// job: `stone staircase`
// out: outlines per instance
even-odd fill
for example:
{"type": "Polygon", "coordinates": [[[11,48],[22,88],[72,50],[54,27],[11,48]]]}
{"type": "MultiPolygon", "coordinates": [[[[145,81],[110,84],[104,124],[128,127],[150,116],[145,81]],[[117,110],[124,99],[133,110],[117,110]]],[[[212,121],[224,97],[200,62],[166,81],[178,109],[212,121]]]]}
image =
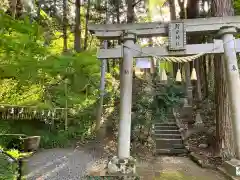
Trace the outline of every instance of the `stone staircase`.
{"type": "Polygon", "coordinates": [[[173,155],[183,155],[187,153],[187,150],[185,149],[183,141],[177,125],[175,119],[174,115],[170,114],[169,114],[166,122],[156,122],[154,125],[154,134],[156,145],[156,154],[173,155]]]}

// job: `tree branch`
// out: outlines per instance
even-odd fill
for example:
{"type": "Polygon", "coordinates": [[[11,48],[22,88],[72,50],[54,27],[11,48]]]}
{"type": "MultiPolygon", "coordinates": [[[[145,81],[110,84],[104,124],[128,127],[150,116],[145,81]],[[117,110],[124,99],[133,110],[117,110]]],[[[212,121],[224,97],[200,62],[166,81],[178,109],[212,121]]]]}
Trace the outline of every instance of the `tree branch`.
{"type": "Polygon", "coordinates": [[[137,2],[133,3],[132,7],[134,7],[142,1],[143,0],[138,0],[137,2]]]}

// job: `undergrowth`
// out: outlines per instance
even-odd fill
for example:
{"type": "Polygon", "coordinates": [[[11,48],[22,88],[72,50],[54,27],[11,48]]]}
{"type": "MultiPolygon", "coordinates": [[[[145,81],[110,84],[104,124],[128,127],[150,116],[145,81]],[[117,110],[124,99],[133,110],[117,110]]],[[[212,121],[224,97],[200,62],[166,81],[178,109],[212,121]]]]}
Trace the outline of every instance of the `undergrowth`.
{"type": "MultiPolygon", "coordinates": [[[[17,174],[17,166],[16,162],[13,162],[10,158],[5,155],[1,153],[0,154],[0,179],[3,180],[16,180],[17,174]]],[[[27,156],[26,157],[30,155],[30,153],[21,153],[17,150],[12,149],[8,150],[7,150],[0,146],[0,150],[5,150],[6,152],[17,160],[18,158],[27,156]]],[[[24,180],[24,178],[21,179],[24,180]]]]}
{"type": "MultiPolygon", "coordinates": [[[[52,35],[52,39],[47,46],[45,43],[44,28],[36,22],[30,22],[29,19],[14,19],[0,11],[0,50],[0,105],[5,104],[15,105],[34,106],[51,110],[55,108],[68,108],[68,128],[64,131],[65,125],[63,118],[55,120],[53,127],[51,125],[41,122],[37,119],[27,120],[2,120],[0,115],[0,134],[12,133],[21,133],[32,136],[37,135],[41,136],[41,147],[46,148],[61,147],[68,146],[72,140],[78,139],[82,140],[94,136],[93,130],[96,118],[96,110],[99,98],[100,66],[100,62],[95,55],[96,51],[92,49],[78,53],[70,50],[68,53],[62,54],[59,50],[63,50],[61,39],[54,37],[61,33],[56,30],[52,35]]],[[[106,74],[106,95],[105,104],[111,103],[113,98],[117,96],[114,85],[115,80],[110,74],[106,74]]],[[[0,137],[0,145],[6,146],[11,139],[0,137]]]]}

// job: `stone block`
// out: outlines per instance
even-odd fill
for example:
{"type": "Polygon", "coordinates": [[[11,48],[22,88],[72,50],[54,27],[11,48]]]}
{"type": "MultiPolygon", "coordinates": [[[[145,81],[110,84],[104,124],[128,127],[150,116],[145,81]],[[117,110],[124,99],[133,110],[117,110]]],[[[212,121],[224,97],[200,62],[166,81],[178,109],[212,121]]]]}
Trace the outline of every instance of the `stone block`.
{"type": "Polygon", "coordinates": [[[231,161],[225,161],[223,165],[223,166],[227,172],[228,173],[233,176],[240,176],[240,160],[234,159],[229,160],[231,161]]]}
{"type": "Polygon", "coordinates": [[[192,113],[193,115],[193,110],[192,106],[184,106],[181,111],[180,116],[181,119],[184,119],[182,120],[189,123],[193,123],[192,124],[196,121],[193,119],[192,113]]]}

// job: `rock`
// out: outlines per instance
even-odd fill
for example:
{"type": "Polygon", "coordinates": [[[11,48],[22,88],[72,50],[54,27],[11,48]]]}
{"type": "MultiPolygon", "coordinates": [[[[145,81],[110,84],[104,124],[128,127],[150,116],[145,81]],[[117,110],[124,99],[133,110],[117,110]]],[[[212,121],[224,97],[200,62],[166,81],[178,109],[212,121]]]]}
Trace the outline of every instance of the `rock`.
{"type": "Polygon", "coordinates": [[[111,161],[113,164],[117,164],[118,162],[118,158],[119,157],[115,156],[111,159],[110,163],[111,161]]]}
{"type": "Polygon", "coordinates": [[[125,174],[136,174],[136,161],[135,159],[131,157],[123,159],[120,159],[116,156],[114,156],[109,162],[107,168],[108,175],[109,174],[118,174],[116,173],[125,174]]]}
{"type": "Polygon", "coordinates": [[[179,131],[182,132],[184,131],[184,128],[180,128],[179,131]]]}
{"type": "Polygon", "coordinates": [[[106,170],[104,169],[102,170],[90,170],[88,174],[90,176],[105,176],[106,174],[106,170]]]}
{"type": "Polygon", "coordinates": [[[147,142],[150,144],[154,143],[154,141],[150,136],[147,138],[147,142]]]}
{"type": "Polygon", "coordinates": [[[187,98],[183,98],[182,102],[183,100],[183,105],[184,107],[188,106],[188,102],[187,98]]]}
{"type": "Polygon", "coordinates": [[[109,174],[114,174],[118,172],[119,170],[119,169],[116,164],[115,164],[110,161],[108,164],[107,170],[109,174]]]}
{"type": "Polygon", "coordinates": [[[194,126],[196,127],[200,127],[204,126],[200,113],[198,112],[196,115],[194,126]]]}
{"type": "Polygon", "coordinates": [[[186,149],[189,150],[190,150],[190,147],[189,146],[185,146],[186,149]]]}
{"type": "Polygon", "coordinates": [[[207,148],[208,146],[208,144],[201,144],[197,147],[202,148],[207,148]]]}

